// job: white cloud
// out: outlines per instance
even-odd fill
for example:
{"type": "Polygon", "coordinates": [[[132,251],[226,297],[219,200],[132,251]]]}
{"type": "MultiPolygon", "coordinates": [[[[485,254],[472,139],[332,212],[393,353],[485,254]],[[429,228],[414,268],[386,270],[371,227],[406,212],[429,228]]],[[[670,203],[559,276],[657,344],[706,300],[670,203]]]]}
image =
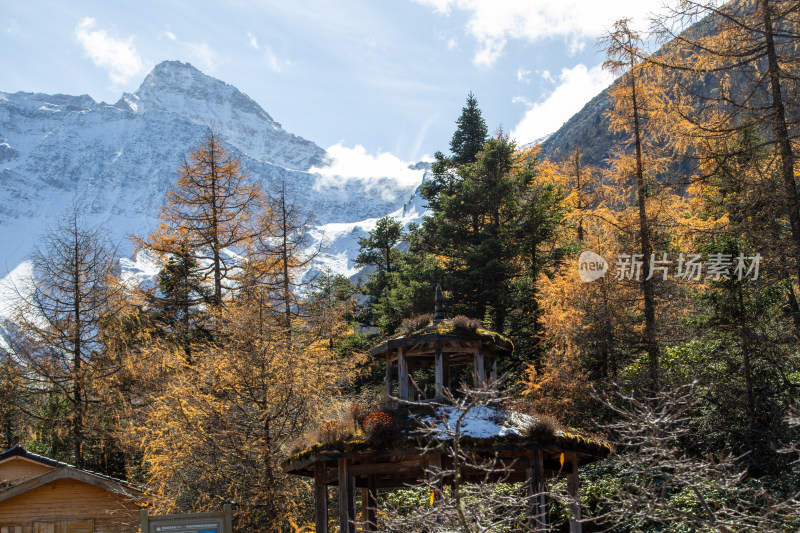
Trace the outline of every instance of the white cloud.
{"type": "Polygon", "coordinates": [[[458,44],[456,40],[457,39],[451,38],[447,40],[446,45],[448,50],[453,50],[457,48],[458,44]]]}
{"type": "Polygon", "coordinates": [[[220,60],[219,54],[206,42],[193,42],[180,40],[175,34],[170,31],[166,31],[163,35],[177,44],[185,55],[190,59],[202,66],[205,71],[214,71],[219,64],[220,60]]]}
{"type": "Polygon", "coordinates": [[[132,37],[125,40],[118,40],[113,38],[104,30],[93,30],[96,22],[94,18],[84,18],[75,29],[75,35],[87,54],[95,65],[108,70],[110,79],[114,85],[124,84],[142,72],[144,66],[132,43],[132,37]]]}
{"type": "Polygon", "coordinates": [[[189,47],[191,55],[199,60],[209,71],[214,71],[219,63],[219,56],[217,53],[208,43],[204,42],[197,43],[187,42],[185,45],[189,47]]]}
{"type": "Polygon", "coordinates": [[[445,15],[449,15],[450,11],[450,7],[453,2],[452,0],[416,0],[420,3],[432,7],[439,13],[445,15]]]}
{"type": "MultiPolygon", "coordinates": [[[[525,113],[522,119],[512,132],[512,137],[522,144],[537,140],[555,131],[567,120],[584,106],[586,102],[608,86],[613,81],[614,77],[599,65],[590,69],[581,63],[570,69],[562,69],[558,79],[558,84],[551,94],[541,101],[528,105],[529,109],[525,113]]],[[[517,102],[525,103],[524,99],[520,98],[517,102]]]]}
{"type": "Polygon", "coordinates": [[[281,57],[274,52],[271,46],[267,45],[264,49],[263,58],[269,68],[276,73],[282,72],[285,68],[293,66],[290,60],[281,57]]]}
{"type": "Polygon", "coordinates": [[[526,84],[530,83],[529,76],[531,72],[531,71],[522,67],[518,68],[516,76],[518,81],[526,84]]]}
{"type": "Polygon", "coordinates": [[[550,37],[560,37],[568,40],[570,53],[575,54],[584,47],[586,39],[593,39],[602,34],[619,18],[630,17],[643,24],[648,13],[660,7],[662,0],[506,0],[414,0],[443,15],[448,15],[455,9],[465,11],[468,15],[467,31],[478,41],[478,48],[473,59],[477,65],[492,66],[502,52],[509,39],[519,39],[531,42],[550,37]]]}
{"type": "Polygon", "coordinates": [[[541,73],[542,78],[551,83],[556,83],[555,79],[552,75],[549,70],[543,70],[541,73]]]}
{"type": "Polygon", "coordinates": [[[331,159],[331,163],[323,167],[315,167],[309,170],[319,175],[332,184],[339,182],[343,179],[350,178],[369,182],[387,178],[393,179],[403,186],[412,186],[420,183],[423,172],[419,170],[413,170],[409,168],[410,163],[402,160],[389,152],[381,152],[376,156],[369,154],[364,146],[358,145],[350,149],[340,142],[327,149],[327,154],[331,159]]]}
{"type": "Polygon", "coordinates": [[[19,24],[16,19],[10,18],[6,20],[6,25],[4,29],[4,32],[9,35],[27,38],[31,37],[27,33],[23,32],[19,24]]]}
{"type": "Polygon", "coordinates": [[[256,50],[259,50],[260,48],[258,41],[256,37],[253,33],[249,32],[247,34],[249,41],[250,46],[256,50]]]}

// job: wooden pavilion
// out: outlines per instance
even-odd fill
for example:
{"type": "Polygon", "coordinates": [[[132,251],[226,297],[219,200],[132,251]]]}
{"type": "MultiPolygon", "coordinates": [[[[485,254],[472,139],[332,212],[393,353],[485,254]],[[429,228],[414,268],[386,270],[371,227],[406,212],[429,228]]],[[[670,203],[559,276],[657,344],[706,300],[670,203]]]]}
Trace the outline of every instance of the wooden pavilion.
{"type": "MultiPolygon", "coordinates": [[[[357,521],[361,523],[364,531],[377,531],[375,496],[378,491],[423,483],[432,471],[453,469],[452,462],[443,445],[431,446],[407,434],[388,445],[376,446],[362,439],[355,438],[335,443],[320,443],[295,453],[285,462],[285,472],[314,478],[316,533],[326,533],[328,529],[328,485],[339,486],[339,532],[355,533],[357,521]],[[361,489],[361,518],[356,515],[356,492],[361,489]]],[[[393,366],[397,367],[397,399],[410,402],[414,384],[409,372],[412,368],[434,366],[435,381],[434,402],[446,402],[450,367],[473,364],[474,383],[477,388],[497,379],[497,362],[499,358],[510,355],[513,349],[511,341],[499,334],[482,328],[466,327],[445,319],[441,289],[437,285],[435,318],[420,329],[394,337],[374,348],[370,355],[386,360],[386,394],[393,396],[393,366]]],[[[572,533],[581,532],[578,467],[609,455],[610,447],[606,444],[577,434],[560,431],[531,434],[524,431],[512,431],[486,438],[464,438],[461,447],[478,456],[494,457],[508,467],[496,481],[525,482],[530,497],[528,511],[530,531],[549,531],[546,480],[565,474],[568,482],[570,527],[572,533]]],[[[486,482],[486,471],[463,468],[459,472],[463,482],[486,482]]]]}

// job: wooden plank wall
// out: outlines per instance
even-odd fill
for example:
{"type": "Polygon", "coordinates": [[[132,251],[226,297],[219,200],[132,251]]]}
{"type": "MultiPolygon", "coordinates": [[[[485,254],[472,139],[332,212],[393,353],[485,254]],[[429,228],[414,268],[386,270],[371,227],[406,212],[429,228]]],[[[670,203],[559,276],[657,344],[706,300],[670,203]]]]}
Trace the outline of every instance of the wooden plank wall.
{"type": "Polygon", "coordinates": [[[71,479],[59,479],[0,503],[0,524],[4,527],[15,525],[22,525],[22,533],[33,533],[33,521],[48,521],[94,519],[94,533],[138,533],[138,505],[120,495],[86,483],[71,479]]]}

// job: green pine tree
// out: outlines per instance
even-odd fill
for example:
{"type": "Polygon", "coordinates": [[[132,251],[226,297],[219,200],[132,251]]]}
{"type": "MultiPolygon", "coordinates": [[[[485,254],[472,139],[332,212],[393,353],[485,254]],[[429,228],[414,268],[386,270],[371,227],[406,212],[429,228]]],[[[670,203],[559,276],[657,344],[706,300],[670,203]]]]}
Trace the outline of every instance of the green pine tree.
{"type": "Polygon", "coordinates": [[[462,113],[456,122],[458,126],[450,142],[450,148],[453,155],[451,159],[454,165],[458,166],[475,162],[478,154],[488,137],[488,130],[474,94],[470,92],[467,98],[466,106],[462,109],[462,113]]]}
{"type": "Polygon", "coordinates": [[[212,336],[208,308],[213,301],[212,289],[206,281],[206,277],[188,243],[184,242],[177,245],[177,251],[166,262],[159,274],[158,290],[151,290],[146,293],[146,300],[148,304],[148,314],[158,332],[169,342],[183,349],[186,362],[191,365],[193,357],[193,346],[198,342],[209,340],[212,336]]]}
{"type": "Polygon", "coordinates": [[[455,194],[461,181],[457,171],[461,166],[471,164],[475,162],[488,137],[488,130],[486,124],[473,93],[469,92],[466,105],[462,110],[462,115],[456,120],[457,128],[450,142],[451,156],[446,156],[440,151],[435,153],[435,161],[432,167],[433,179],[423,184],[421,194],[429,203],[429,207],[435,209],[438,205],[439,198],[455,194]]]}

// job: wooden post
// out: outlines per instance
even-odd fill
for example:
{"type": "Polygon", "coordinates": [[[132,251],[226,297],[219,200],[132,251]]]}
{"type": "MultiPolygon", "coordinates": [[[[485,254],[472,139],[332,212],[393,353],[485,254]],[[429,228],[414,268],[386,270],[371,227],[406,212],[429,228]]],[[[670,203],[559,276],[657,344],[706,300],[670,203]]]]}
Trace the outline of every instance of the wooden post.
{"type": "Polygon", "coordinates": [[[149,519],[148,512],[145,508],[139,511],[139,517],[141,528],[141,533],[149,533],[150,530],[149,525],[149,519]]]}
{"type": "Polygon", "coordinates": [[[328,533],[328,497],[326,473],[326,464],[322,461],[317,461],[314,466],[314,482],[315,504],[315,533],[328,533]]]}
{"type": "Polygon", "coordinates": [[[450,366],[450,354],[446,352],[443,356],[443,365],[444,369],[443,382],[446,389],[450,390],[451,385],[450,366]]]}
{"type": "Polygon", "coordinates": [[[498,378],[497,369],[497,358],[493,357],[491,361],[491,380],[492,384],[496,384],[498,378]]]}
{"type": "Polygon", "coordinates": [[[483,353],[479,349],[474,352],[474,385],[476,388],[486,386],[486,376],[483,353]]]}
{"type": "Polygon", "coordinates": [[[537,532],[550,532],[549,519],[546,498],[546,486],[544,480],[543,459],[541,450],[533,450],[528,452],[532,464],[527,470],[527,486],[529,499],[529,521],[531,530],[537,532]]]}
{"type": "Polygon", "coordinates": [[[398,376],[399,386],[398,395],[401,400],[409,400],[409,371],[407,358],[404,352],[403,348],[398,348],[398,376]]]}
{"type": "Polygon", "coordinates": [[[566,453],[566,458],[570,463],[570,470],[567,476],[567,485],[569,500],[568,509],[569,507],[570,533],[582,533],[581,510],[579,488],[578,462],[576,452],[566,453]]]}
{"type": "MultiPolygon", "coordinates": [[[[443,477],[441,472],[442,468],[442,459],[441,454],[430,455],[427,461],[428,465],[428,470],[426,473],[426,477],[428,477],[428,484],[433,492],[433,503],[434,507],[440,507],[443,500],[443,477]]],[[[442,524],[442,517],[437,513],[435,519],[437,523],[442,524]]]]}
{"type": "Polygon", "coordinates": [[[434,505],[440,504],[443,499],[443,478],[441,474],[442,466],[442,459],[441,454],[434,454],[428,458],[428,470],[429,482],[434,472],[439,476],[435,483],[431,482],[430,483],[434,493],[434,505]]]}
{"type": "Polygon", "coordinates": [[[355,533],[354,498],[354,493],[352,481],[352,476],[350,475],[349,460],[345,459],[338,459],[338,466],[339,502],[339,513],[340,533],[355,533]]]}
{"type": "Polygon", "coordinates": [[[233,532],[232,521],[233,523],[233,513],[231,504],[223,504],[223,517],[227,531],[233,532]]]}
{"type": "Polygon", "coordinates": [[[369,525],[369,489],[366,487],[361,487],[361,531],[368,531],[369,525]]]}
{"type": "Polygon", "coordinates": [[[368,487],[362,487],[361,492],[362,531],[369,532],[377,531],[376,512],[376,486],[374,476],[368,476],[367,483],[368,487]]]}
{"type": "Polygon", "coordinates": [[[441,346],[437,344],[435,348],[435,401],[440,402],[444,399],[444,366],[443,355],[441,346]]]}
{"type": "Polygon", "coordinates": [[[385,380],[385,389],[387,398],[392,396],[392,361],[387,353],[386,359],[385,380]]]}
{"type": "Polygon", "coordinates": [[[351,518],[352,532],[355,533],[357,529],[356,524],[357,515],[356,511],[357,499],[356,487],[355,478],[353,475],[348,475],[348,493],[349,497],[348,499],[349,507],[348,514],[351,518]]]}
{"type": "Polygon", "coordinates": [[[375,475],[368,475],[367,480],[366,499],[364,499],[364,494],[362,490],[362,504],[366,510],[364,531],[374,532],[378,531],[377,524],[377,502],[376,504],[377,490],[375,475]]]}

